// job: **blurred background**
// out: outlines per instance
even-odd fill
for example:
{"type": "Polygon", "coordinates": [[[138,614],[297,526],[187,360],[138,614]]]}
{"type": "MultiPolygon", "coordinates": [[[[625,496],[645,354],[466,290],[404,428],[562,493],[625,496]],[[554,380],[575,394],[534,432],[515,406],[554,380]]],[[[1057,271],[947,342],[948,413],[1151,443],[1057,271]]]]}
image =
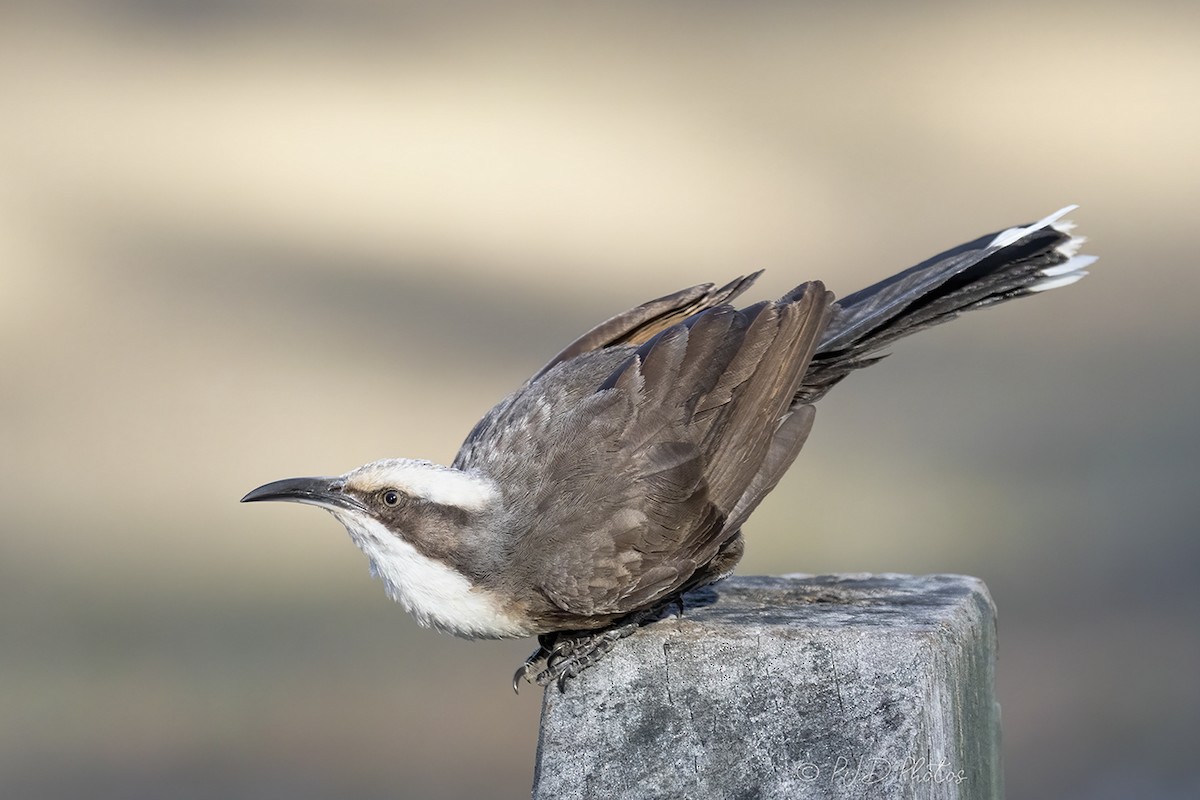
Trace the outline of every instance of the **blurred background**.
{"type": "Polygon", "coordinates": [[[751,522],[742,574],[839,571],[964,572],[985,578],[1001,611],[999,676],[1009,796],[1058,798],[1200,797],[1194,733],[1200,710],[1196,403],[1200,395],[1195,216],[1200,200],[1200,8],[1195,3],[679,2],[544,5],[362,0],[55,0],[0,9],[0,441],[0,795],[7,798],[504,798],[525,796],[532,780],[540,691],[513,696],[507,682],[532,642],[466,643],[422,630],[389,601],[336,521],[302,506],[238,506],[244,491],[282,476],[338,473],[378,457],[405,455],[448,462],[477,418],[578,333],[619,310],[686,285],[768,268],[750,299],[778,295],[803,279],[820,278],[841,295],[977,235],[1034,219],[1069,203],[1100,262],[1083,284],[954,323],[898,345],[894,357],[844,383],[823,403],[806,452],[751,522]]]}

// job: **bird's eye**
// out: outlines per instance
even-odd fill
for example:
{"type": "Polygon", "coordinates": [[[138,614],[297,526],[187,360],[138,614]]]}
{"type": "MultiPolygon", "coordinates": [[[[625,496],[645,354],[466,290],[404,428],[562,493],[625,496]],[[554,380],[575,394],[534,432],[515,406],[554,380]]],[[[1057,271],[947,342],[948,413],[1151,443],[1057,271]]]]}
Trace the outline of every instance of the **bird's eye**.
{"type": "Polygon", "coordinates": [[[398,492],[394,490],[387,490],[382,493],[381,498],[385,505],[390,506],[396,506],[400,501],[400,496],[398,492]]]}

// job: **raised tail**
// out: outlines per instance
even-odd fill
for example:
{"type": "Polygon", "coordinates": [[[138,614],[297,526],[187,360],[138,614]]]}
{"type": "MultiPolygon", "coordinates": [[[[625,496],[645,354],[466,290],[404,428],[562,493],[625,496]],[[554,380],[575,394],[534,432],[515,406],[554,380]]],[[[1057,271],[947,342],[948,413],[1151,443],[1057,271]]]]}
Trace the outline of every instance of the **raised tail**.
{"type": "Polygon", "coordinates": [[[1085,239],[1071,235],[1074,225],[1062,218],[1078,206],[1069,206],[1037,222],[987,235],[938,255],[838,301],[795,400],[811,404],[852,371],[876,362],[887,354],[880,352],[895,340],[957,317],[960,313],[1074,283],[1087,274],[1086,269],[1097,257],[1077,254],[1085,239]]]}

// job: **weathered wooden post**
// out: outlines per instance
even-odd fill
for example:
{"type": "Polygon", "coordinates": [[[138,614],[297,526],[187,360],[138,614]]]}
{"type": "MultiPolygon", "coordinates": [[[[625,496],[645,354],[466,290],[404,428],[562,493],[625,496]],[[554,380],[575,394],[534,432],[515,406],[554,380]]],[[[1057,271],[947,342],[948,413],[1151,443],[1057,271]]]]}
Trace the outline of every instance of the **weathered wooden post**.
{"type": "Polygon", "coordinates": [[[705,594],[689,596],[685,616],[652,624],[617,645],[600,663],[570,682],[563,693],[552,687],[545,692],[534,791],[535,800],[578,798],[934,798],[1000,798],[1002,794],[999,711],[994,698],[995,612],[983,582],[965,576],[835,575],[733,578],[705,594]]]}

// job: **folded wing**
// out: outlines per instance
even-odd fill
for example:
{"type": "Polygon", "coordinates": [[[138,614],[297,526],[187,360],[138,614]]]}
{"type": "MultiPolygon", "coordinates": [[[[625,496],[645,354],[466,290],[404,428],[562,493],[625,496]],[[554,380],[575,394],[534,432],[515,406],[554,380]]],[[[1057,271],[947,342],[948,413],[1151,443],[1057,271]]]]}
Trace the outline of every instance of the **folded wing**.
{"type": "Polygon", "coordinates": [[[663,330],[639,346],[606,346],[557,362],[490,413],[470,435],[454,466],[482,470],[510,489],[505,501],[512,514],[506,575],[514,576],[513,586],[537,586],[556,625],[597,627],[619,616],[660,601],[687,586],[738,531],[738,526],[794,459],[811,424],[811,407],[791,405],[831,312],[833,298],[820,283],[807,283],[780,301],[760,303],[742,310],[717,304],[663,330]]]}

